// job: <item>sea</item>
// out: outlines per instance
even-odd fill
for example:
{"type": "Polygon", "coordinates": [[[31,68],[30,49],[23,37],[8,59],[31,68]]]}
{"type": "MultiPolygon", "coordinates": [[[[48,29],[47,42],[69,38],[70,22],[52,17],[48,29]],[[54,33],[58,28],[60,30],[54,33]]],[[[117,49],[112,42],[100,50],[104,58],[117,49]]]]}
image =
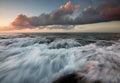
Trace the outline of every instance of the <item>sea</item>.
{"type": "Polygon", "coordinates": [[[91,80],[101,80],[105,83],[120,83],[120,33],[1,33],[0,36],[0,83],[52,83],[56,80],[63,76],[74,73],[81,73],[87,78],[91,80]]]}

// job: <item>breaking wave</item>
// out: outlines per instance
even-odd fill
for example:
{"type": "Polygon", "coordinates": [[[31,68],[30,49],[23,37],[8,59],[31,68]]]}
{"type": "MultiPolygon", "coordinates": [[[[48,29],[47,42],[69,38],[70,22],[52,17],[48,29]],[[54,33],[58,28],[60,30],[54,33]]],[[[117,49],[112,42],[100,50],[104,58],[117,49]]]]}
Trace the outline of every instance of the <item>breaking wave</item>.
{"type": "Polygon", "coordinates": [[[96,43],[92,43],[84,45],[81,44],[81,43],[74,39],[54,39],[43,37],[33,37],[27,36],[23,37],[16,35],[18,36],[11,36],[4,38],[3,37],[0,41],[0,83],[51,83],[55,80],[65,75],[70,74],[75,72],[79,74],[80,73],[90,80],[101,80],[105,83],[112,83],[116,82],[119,83],[120,81],[120,41],[111,41],[110,43],[107,41],[97,41],[96,43]]]}
{"type": "Polygon", "coordinates": [[[59,49],[60,48],[68,48],[81,46],[82,45],[78,42],[72,39],[60,39],[56,40],[52,42],[49,44],[49,48],[59,49]]]}

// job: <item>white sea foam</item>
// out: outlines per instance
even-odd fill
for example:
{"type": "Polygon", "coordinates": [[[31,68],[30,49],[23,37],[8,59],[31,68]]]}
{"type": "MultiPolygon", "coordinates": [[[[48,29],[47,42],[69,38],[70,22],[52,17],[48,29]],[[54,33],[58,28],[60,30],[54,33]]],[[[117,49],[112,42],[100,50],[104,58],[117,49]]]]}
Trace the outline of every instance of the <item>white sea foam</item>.
{"type": "Polygon", "coordinates": [[[105,75],[108,81],[112,77],[115,80],[120,80],[120,72],[116,71],[117,72],[111,71],[112,72],[108,75],[111,76],[110,78],[106,76],[108,74],[104,73],[103,72],[103,77],[99,78],[98,76],[99,72],[98,65],[103,64],[107,67],[112,69],[114,67],[119,69],[120,67],[120,66],[117,65],[120,63],[120,44],[113,44],[110,46],[105,47],[98,46],[95,44],[91,44],[83,46],[82,46],[76,41],[72,39],[70,39],[56,40],[50,43],[43,43],[39,44],[40,39],[32,38],[17,38],[13,39],[6,39],[0,40],[1,44],[0,49],[0,83],[52,83],[52,81],[64,75],[79,71],[85,71],[83,70],[91,71],[86,74],[88,78],[95,79],[104,79],[105,75]],[[12,42],[8,45],[4,45],[6,44],[3,44],[8,42],[12,42]],[[112,59],[117,62],[110,63],[112,59]],[[91,78],[91,75],[95,75],[93,76],[91,78]],[[107,64],[106,61],[106,60],[108,60],[107,64]],[[92,69],[95,68],[96,66],[96,69],[92,69]],[[114,77],[112,76],[116,76],[117,77],[114,77]],[[95,61],[94,59],[95,57],[95,61]]]}
{"type": "Polygon", "coordinates": [[[58,39],[54,41],[49,44],[49,48],[68,48],[81,46],[81,44],[73,39],[58,39]]]}

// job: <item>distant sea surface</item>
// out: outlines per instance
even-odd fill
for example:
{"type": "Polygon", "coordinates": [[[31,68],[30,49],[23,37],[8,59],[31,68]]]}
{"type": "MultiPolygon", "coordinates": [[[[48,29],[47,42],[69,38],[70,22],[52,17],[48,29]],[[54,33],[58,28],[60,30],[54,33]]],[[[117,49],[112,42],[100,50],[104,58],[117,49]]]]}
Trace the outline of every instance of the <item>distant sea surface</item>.
{"type": "Polygon", "coordinates": [[[0,34],[0,83],[51,83],[56,80],[62,77],[63,76],[78,72],[82,74],[85,78],[93,81],[96,80],[100,80],[104,83],[120,83],[120,33],[21,33],[17,34],[0,34]]]}

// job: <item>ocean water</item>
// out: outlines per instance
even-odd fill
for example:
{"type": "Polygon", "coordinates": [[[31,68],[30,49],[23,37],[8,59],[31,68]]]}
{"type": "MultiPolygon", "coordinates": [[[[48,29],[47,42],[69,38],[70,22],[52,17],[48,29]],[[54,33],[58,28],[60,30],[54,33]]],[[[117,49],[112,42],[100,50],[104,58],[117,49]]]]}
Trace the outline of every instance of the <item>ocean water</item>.
{"type": "Polygon", "coordinates": [[[65,75],[67,75],[75,72],[82,73],[85,77],[90,79],[91,80],[101,80],[105,83],[120,83],[120,33],[26,33],[20,34],[0,34],[0,83],[51,83],[55,80],[65,75]]]}

